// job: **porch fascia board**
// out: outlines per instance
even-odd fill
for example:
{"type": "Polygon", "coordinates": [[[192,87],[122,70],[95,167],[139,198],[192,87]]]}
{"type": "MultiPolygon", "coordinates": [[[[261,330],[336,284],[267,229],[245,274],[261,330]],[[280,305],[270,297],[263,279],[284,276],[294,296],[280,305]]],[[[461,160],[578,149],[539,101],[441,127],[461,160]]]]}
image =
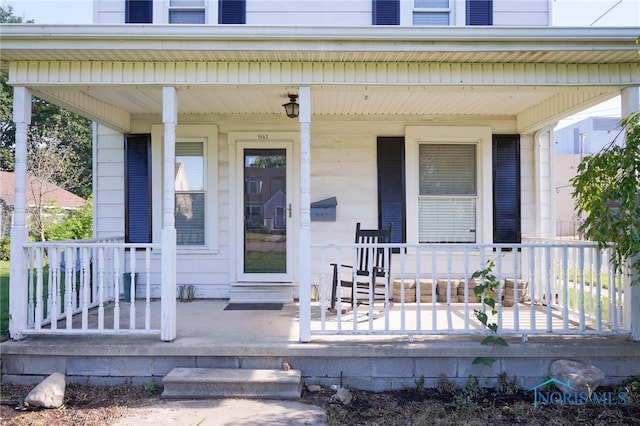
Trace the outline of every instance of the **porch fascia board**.
{"type": "MultiPolygon", "coordinates": [[[[208,50],[266,50],[281,51],[305,49],[340,52],[423,51],[551,51],[574,50],[596,51],[626,50],[635,52],[635,41],[638,35],[637,28],[629,27],[408,27],[401,26],[393,27],[373,26],[369,27],[299,27],[236,25],[191,25],[161,24],[147,25],[125,24],[97,25],[38,25],[4,24],[1,27],[3,36],[0,45],[1,49],[45,50],[68,49],[79,51],[87,49],[130,50],[171,50],[176,47],[177,51],[208,50]]],[[[610,62],[606,59],[598,62],[610,62]]]]}
{"type": "Polygon", "coordinates": [[[295,62],[171,62],[69,61],[17,61],[10,64],[9,84],[36,87],[53,85],[69,87],[95,85],[135,85],[228,84],[364,84],[368,85],[495,86],[615,86],[636,85],[640,83],[640,67],[637,63],[619,64],[558,64],[488,63],[477,64],[463,63],[399,63],[295,62]]]}

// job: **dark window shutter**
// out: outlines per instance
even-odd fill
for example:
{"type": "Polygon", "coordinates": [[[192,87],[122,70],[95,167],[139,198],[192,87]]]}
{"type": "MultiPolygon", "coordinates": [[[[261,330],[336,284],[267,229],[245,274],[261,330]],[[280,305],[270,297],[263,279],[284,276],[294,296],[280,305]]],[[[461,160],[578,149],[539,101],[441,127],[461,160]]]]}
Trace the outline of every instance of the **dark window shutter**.
{"type": "Polygon", "coordinates": [[[476,25],[482,25],[484,26],[493,25],[493,0],[467,0],[466,5],[466,24],[471,26],[476,25]]]}
{"type": "Polygon", "coordinates": [[[150,135],[144,135],[126,135],[125,141],[125,243],[151,243],[151,180],[150,135]]]}
{"type": "Polygon", "coordinates": [[[494,243],[521,243],[521,216],[520,195],[521,191],[520,174],[520,140],[518,135],[493,135],[493,237],[494,243]]]}
{"type": "Polygon", "coordinates": [[[400,25],[400,4],[399,0],[373,0],[372,9],[372,19],[373,25],[400,25]]]}
{"type": "Polygon", "coordinates": [[[401,243],[406,242],[406,222],[405,171],[404,152],[405,148],[404,137],[379,137],[377,141],[378,199],[379,229],[387,228],[389,223],[393,223],[393,232],[391,242],[401,243]]]}
{"type": "Polygon", "coordinates": [[[152,23],[153,21],[152,15],[153,5],[153,0],[126,0],[125,9],[125,23],[152,23]]]}
{"type": "Polygon", "coordinates": [[[246,24],[246,0],[219,0],[219,24],[246,24]]]}

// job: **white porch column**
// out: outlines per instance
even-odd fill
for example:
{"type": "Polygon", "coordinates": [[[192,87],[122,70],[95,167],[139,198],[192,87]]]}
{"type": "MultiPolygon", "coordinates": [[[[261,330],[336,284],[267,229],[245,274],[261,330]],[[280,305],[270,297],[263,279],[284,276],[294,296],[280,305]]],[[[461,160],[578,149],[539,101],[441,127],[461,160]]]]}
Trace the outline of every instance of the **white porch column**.
{"type": "Polygon", "coordinates": [[[31,121],[31,91],[24,87],[14,87],[13,119],[16,127],[15,136],[15,166],[14,213],[14,222],[10,235],[10,286],[9,309],[9,329],[11,338],[18,340],[23,338],[23,332],[27,326],[27,305],[28,301],[27,276],[27,259],[23,246],[28,240],[28,232],[26,224],[27,143],[28,139],[28,128],[31,121]]]}
{"type": "Polygon", "coordinates": [[[311,235],[310,212],[310,130],[311,110],[310,87],[299,87],[299,94],[300,108],[299,112],[300,134],[300,219],[299,273],[300,273],[299,287],[300,342],[309,342],[311,335],[310,329],[311,313],[311,235]]]}
{"type": "Polygon", "coordinates": [[[535,199],[535,236],[538,238],[553,238],[555,235],[555,223],[552,222],[554,216],[552,212],[553,204],[552,199],[555,192],[555,184],[552,179],[552,173],[553,161],[552,163],[553,150],[551,141],[552,129],[548,126],[536,132],[534,136],[534,159],[535,199]]]}
{"type": "Polygon", "coordinates": [[[166,341],[173,341],[176,336],[176,246],[175,211],[174,179],[175,169],[175,148],[177,117],[177,95],[175,87],[163,87],[163,94],[164,153],[163,180],[163,224],[161,248],[162,252],[161,259],[162,263],[161,270],[161,340],[166,341]]]}
{"type": "MultiPolygon", "coordinates": [[[[626,280],[624,292],[624,322],[625,328],[631,332],[631,339],[634,341],[640,341],[640,285],[630,286],[630,282],[635,278],[638,278],[639,271],[635,269],[631,269],[631,280],[626,280]]],[[[635,112],[640,111],[640,86],[624,88],[621,92],[621,114],[623,118],[635,112]]]]}

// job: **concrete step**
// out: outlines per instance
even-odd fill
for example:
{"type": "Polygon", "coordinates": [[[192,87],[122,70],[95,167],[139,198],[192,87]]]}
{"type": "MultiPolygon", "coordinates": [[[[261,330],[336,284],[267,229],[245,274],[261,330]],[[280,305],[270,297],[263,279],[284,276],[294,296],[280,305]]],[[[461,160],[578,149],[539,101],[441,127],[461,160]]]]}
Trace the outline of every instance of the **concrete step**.
{"type": "Polygon", "coordinates": [[[301,371],[297,370],[253,369],[207,368],[174,368],[163,379],[164,391],[160,397],[170,399],[198,399],[221,398],[249,398],[272,399],[296,399],[301,397],[302,386],[301,371]]]}
{"type": "Polygon", "coordinates": [[[280,285],[274,284],[270,284],[266,285],[262,284],[248,284],[245,283],[233,285],[230,290],[229,299],[229,303],[293,303],[293,286],[290,284],[284,284],[280,285]]]}

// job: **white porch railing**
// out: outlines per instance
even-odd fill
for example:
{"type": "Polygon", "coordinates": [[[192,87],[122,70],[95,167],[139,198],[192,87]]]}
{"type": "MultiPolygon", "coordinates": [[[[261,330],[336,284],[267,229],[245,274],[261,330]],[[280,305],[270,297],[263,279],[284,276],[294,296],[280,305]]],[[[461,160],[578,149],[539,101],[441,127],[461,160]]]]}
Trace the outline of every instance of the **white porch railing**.
{"type": "Polygon", "coordinates": [[[151,252],[156,247],[151,244],[125,244],[121,238],[107,239],[62,241],[25,244],[27,263],[27,329],[24,334],[35,333],[141,333],[159,334],[161,330],[152,328],[152,316],[159,317],[160,312],[152,312],[151,295],[151,252]],[[136,290],[142,290],[141,294],[136,294],[136,290]]]}
{"type": "Polygon", "coordinates": [[[501,244],[446,244],[424,245],[391,244],[366,247],[392,247],[394,251],[384,300],[352,306],[337,299],[335,309],[331,309],[332,265],[354,264],[358,244],[312,245],[312,290],[319,300],[312,302],[311,335],[401,335],[480,334],[488,332],[475,316],[474,311],[486,309],[483,304],[475,301],[472,276],[475,271],[484,269],[489,261],[495,262],[493,273],[501,284],[497,291],[497,314],[493,317],[488,311],[489,323],[497,323],[499,335],[534,335],[610,334],[626,332],[623,325],[624,287],[623,274],[616,274],[609,262],[609,249],[599,250],[595,243],[546,240],[513,245],[501,244]],[[408,288],[415,284],[415,294],[408,288]]]}

